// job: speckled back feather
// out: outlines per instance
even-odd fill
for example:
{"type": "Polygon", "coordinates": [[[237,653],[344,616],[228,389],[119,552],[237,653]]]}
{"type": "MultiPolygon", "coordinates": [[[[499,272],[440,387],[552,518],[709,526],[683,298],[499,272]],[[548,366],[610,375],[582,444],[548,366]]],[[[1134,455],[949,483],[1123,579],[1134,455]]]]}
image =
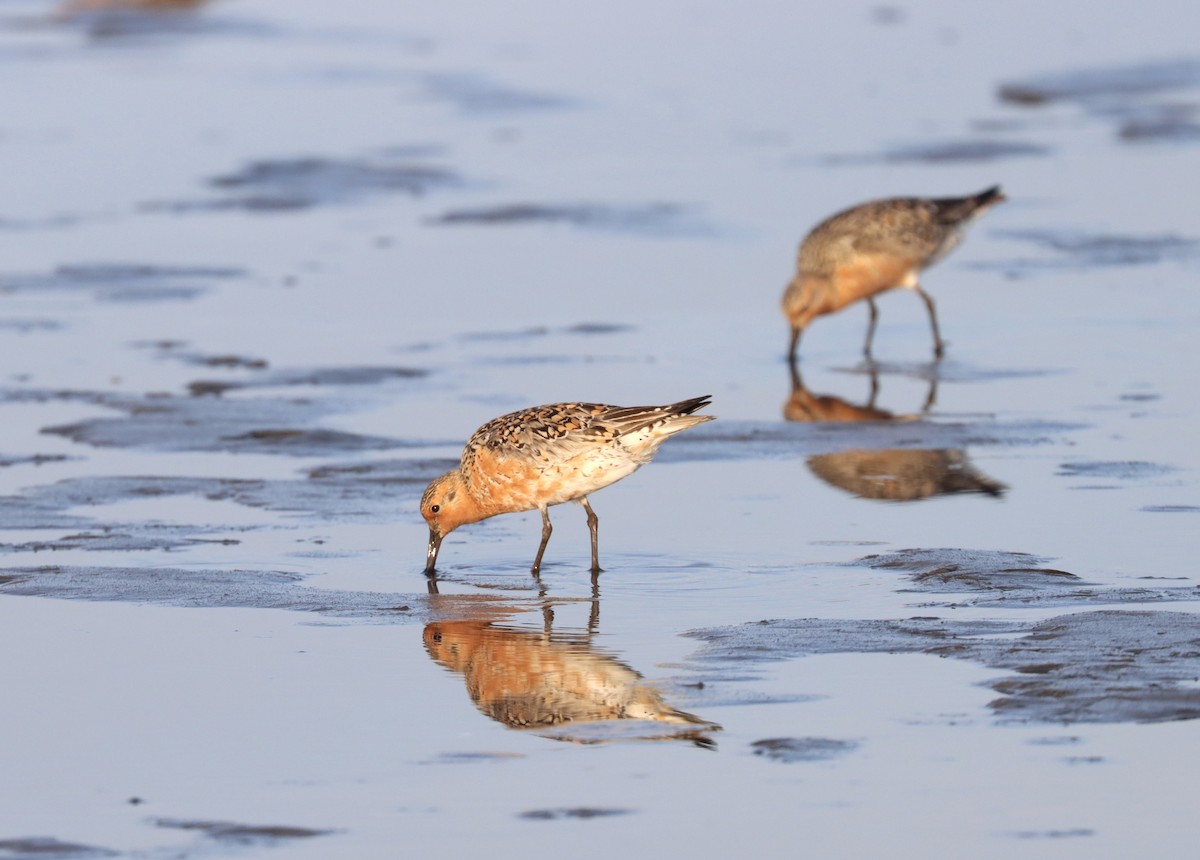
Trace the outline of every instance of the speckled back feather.
{"type": "Polygon", "coordinates": [[[837,267],[858,255],[878,253],[909,260],[918,268],[925,268],[942,258],[959,243],[966,225],[1003,198],[997,185],[977,195],[955,198],[894,198],[868,202],[837,213],[817,225],[801,244],[798,255],[798,267],[801,275],[830,276],[837,267]]]}
{"type": "Polygon", "coordinates": [[[482,448],[494,454],[524,457],[544,462],[569,459],[584,451],[594,451],[608,443],[625,445],[635,458],[644,447],[647,460],[662,440],[668,436],[714,418],[690,414],[709,404],[709,395],[664,406],[619,407],[592,403],[558,403],[534,407],[498,417],[479,428],[466,443],[462,458],[462,471],[469,476],[482,448]]]}
{"type": "Polygon", "coordinates": [[[459,467],[433,479],[423,493],[420,510],[431,529],[425,573],[434,574],[442,538],[459,526],[501,514],[539,509],[543,519],[542,539],[530,571],[536,576],[552,529],[547,512],[548,507],[572,501],[581,501],[587,513],[592,552],[592,572],[598,574],[597,518],[586,496],[624,478],[649,461],[661,443],[673,434],[709,420],[714,416],[690,414],[711,402],[707,395],[664,406],[622,407],[588,403],[558,403],[526,409],[496,418],[480,427],[467,441],[459,467]]]}

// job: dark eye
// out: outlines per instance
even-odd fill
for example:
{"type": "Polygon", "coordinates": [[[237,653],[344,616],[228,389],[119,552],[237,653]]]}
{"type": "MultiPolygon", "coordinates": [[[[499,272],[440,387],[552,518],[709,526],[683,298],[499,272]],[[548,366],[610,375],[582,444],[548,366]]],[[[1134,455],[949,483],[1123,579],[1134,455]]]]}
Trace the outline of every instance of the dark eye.
{"type": "Polygon", "coordinates": [[[440,510],[440,505],[436,504],[433,504],[430,509],[432,513],[438,513],[440,510]]]}

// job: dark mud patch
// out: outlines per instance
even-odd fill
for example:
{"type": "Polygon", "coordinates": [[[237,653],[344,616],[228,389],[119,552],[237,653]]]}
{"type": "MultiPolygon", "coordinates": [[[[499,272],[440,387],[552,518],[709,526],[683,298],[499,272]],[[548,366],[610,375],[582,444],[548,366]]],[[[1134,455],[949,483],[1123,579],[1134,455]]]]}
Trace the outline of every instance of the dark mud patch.
{"type": "Polygon", "coordinates": [[[91,221],[105,220],[108,216],[100,214],[67,213],[61,213],[44,217],[26,217],[16,218],[0,216],[0,230],[19,231],[59,230],[73,228],[91,221]]]}
{"type": "Polygon", "coordinates": [[[756,741],[751,744],[754,753],[770,760],[789,764],[830,760],[847,754],[858,748],[858,742],[852,741],[813,737],[802,738],[775,738],[756,741]]]}
{"type": "Polygon", "coordinates": [[[930,164],[983,163],[1017,158],[1042,157],[1053,153],[1052,147],[1030,142],[989,139],[969,139],[928,142],[898,145],[876,153],[844,154],[824,155],[819,162],[831,166],[859,166],[879,164],[925,163],[930,164]]]}
{"type": "Polygon", "coordinates": [[[34,332],[60,331],[65,327],[63,323],[48,319],[0,319],[0,331],[9,331],[21,334],[28,334],[34,332]]]}
{"type": "Polygon", "coordinates": [[[478,360],[492,367],[522,367],[544,365],[601,364],[599,363],[629,365],[647,363],[648,359],[642,356],[584,354],[576,352],[514,355],[491,355],[479,356],[478,360]]]}
{"type": "Polygon", "coordinates": [[[1140,510],[1145,512],[1162,513],[1195,513],[1200,512],[1200,506],[1194,505],[1177,505],[1156,505],[1144,506],[1140,510]]]}
{"type": "Polygon", "coordinates": [[[293,411],[277,402],[263,410],[261,402],[249,403],[243,401],[235,408],[216,414],[209,410],[196,410],[201,413],[197,418],[190,418],[191,409],[167,409],[135,413],[128,419],[98,419],[75,424],[44,428],[42,432],[66,437],[74,441],[99,447],[144,448],[167,451],[223,451],[233,453],[254,453],[309,457],[392,449],[405,444],[397,440],[332,430],[289,427],[277,416],[278,426],[260,426],[274,413],[293,411]],[[170,435],[176,427],[186,431],[176,436],[170,435]]]}
{"type": "Polygon", "coordinates": [[[624,323],[594,321],[596,322],[582,322],[559,328],[553,328],[546,326],[532,326],[516,329],[466,332],[458,336],[458,340],[466,342],[513,342],[538,339],[550,336],[597,336],[628,333],[636,330],[636,326],[624,323]]]}
{"type": "Polygon", "coordinates": [[[975,263],[972,268],[1002,271],[1013,278],[1047,271],[1154,265],[1166,262],[1189,262],[1200,258],[1200,240],[1170,234],[1141,236],[1113,234],[1093,234],[1080,231],[1038,229],[1018,231],[1000,231],[993,235],[1032,244],[1045,251],[1052,252],[1053,256],[975,263]]]}
{"type": "Polygon", "coordinates": [[[230,267],[168,266],[125,263],[93,263],[60,266],[49,273],[35,274],[0,274],[0,294],[11,293],[89,292],[100,302],[142,302],[190,300],[205,292],[218,282],[245,278],[245,270],[230,267]]]}
{"type": "Polygon", "coordinates": [[[1030,831],[1017,831],[1011,834],[1014,838],[1023,839],[1047,839],[1054,840],[1091,837],[1097,835],[1094,830],[1087,828],[1071,828],[1069,829],[1057,829],[1030,831]]]}
{"type": "Polygon", "coordinates": [[[868,555],[849,564],[875,569],[900,571],[907,574],[910,585],[900,592],[972,595],[949,602],[928,602],[920,605],[934,607],[994,606],[1009,605],[1070,606],[1104,604],[1181,602],[1200,599],[1200,586],[1159,587],[1108,587],[1089,582],[1070,572],[1044,566],[1047,558],[1019,552],[939,548],[902,550],[894,553],[868,555]]]}
{"type": "Polygon", "coordinates": [[[188,37],[229,35],[247,37],[273,36],[276,31],[267,25],[245,19],[213,14],[210,10],[202,10],[209,0],[166,0],[165,2],[136,4],[115,2],[73,2],[60,4],[60,9],[51,20],[56,24],[80,31],[96,44],[110,46],[151,42],[188,37]]]}
{"type": "Polygon", "coordinates": [[[518,329],[469,332],[459,335],[458,340],[469,342],[513,342],[540,339],[550,334],[552,330],[545,326],[531,326],[518,329]]]}
{"type": "Polygon", "coordinates": [[[47,463],[64,462],[70,459],[67,455],[33,454],[34,455],[12,456],[8,456],[0,455],[0,468],[6,468],[21,465],[32,465],[39,466],[47,463]]]}
{"type": "Polygon", "coordinates": [[[1148,480],[1166,475],[1179,470],[1174,467],[1142,461],[1075,461],[1061,464],[1055,474],[1061,477],[1118,480],[1125,481],[1148,480]]]}
{"type": "Polygon", "coordinates": [[[694,208],[675,204],[659,203],[640,205],[614,205],[589,203],[567,204],[518,203],[484,208],[451,210],[431,220],[431,224],[443,226],[469,225],[490,226],[515,226],[535,224],[560,224],[583,229],[622,232],[655,236],[691,236],[710,235],[714,230],[705,223],[694,208]]]}
{"type": "Polygon", "coordinates": [[[177,361],[189,365],[225,371],[233,375],[231,379],[209,380],[197,380],[188,384],[188,391],[195,396],[219,395],[229,390],[298,387],[343,387],[377,385],[398,380],[408,380],[428,376],[426,369],[397,366],[350,366],[270,368],[270,363],[264,358],[225,353],[213,354],[187,348],[189,344],[179,341],[151,341],[132,344],[135,348],[155,350],[157,358],[177,361]]]}
{"type": "Polygon", "coordinates": [[[586,820],[633,814],[635,810],[619,808],[579,807],[567,807],[565,808],[539,809],[521,813],[518,817],[529,820],[546,821],[565,820],[569,819],[586,820]]]}
{"type": "Polygon", "coordinates": [[[23,838],[0,840],[0,860],[70,860],[119,856],[119,852],[103,848],[62,841],[52,837],[27,837],[23,838]]]}
{"type": "Polygon", "coordinates": [[[1064,72],[1003,84],[998,91],[999,100],[1010,104],[1039,107],[1055,103],[1071,103],[1079,106],[1088,113],[1114,125],[1117,140],[1131,144],[1194,144],[1200,141],[1200,103],[1178,101],[1181,91],[1194,91],[1200,87],[1200,60],[1187,58],[1125,66],[1104,67],[1064,72]]]}
{"type": "Polygon", "coordinates": [[[246,507],[319,518],[324,522],[367,521],[391,521],[399,507],[418,498],[431,478],[456,466],[457,460],[393,460],[324,465],[308,470],[303,478],[288,480],[135,476],[73,478],[28,489],[17,495],[0,497],[0,517],[6,529],[68,529],[83,532],[48,544],[45,549],[71,543],[70,548],[111,549],[176,548],[212,538],[223,533],[216,529],[182,525],[168,525],[152,521],[98,524],[81,513],[79,509],[142,499],[191,496],[213,502],[230,501],[246,507]]]}
{"type": "Polygon", "coordinates": [[[239,170],[210,179],[207,185],[221,196],[214,199],[190,201],[144,203],[145,210],[181,213],[239,210],[258,213],[292,212],[320,206],[347,204],[377,196],[398,194],[419,196],[461,184],[460,178],[452,170],[437,165],[397,160],[385,156],[352,158],[313,157],[268,159],[252,162],[239,170]]]}
{"type": "Polygon", "coordinates": [[[1190,89],[1200,86],[1200,60],[1186,58],[1121,66],[1096,67],[1043,75],[1001,84],[997,94],[1000,101],[1021,106],[1039,106],[1055,102],[1072,102],[1105,109],[1115,103],[1173,90],[1190,89]]]}
{"type": "Polygon", "coordinates": [[[560,110],[579,106],[576,101],[553,93],[522,89],[506,85],[484,75],[467,73],[427,74],[424,78],[424,89],[429,96],[437,100],[450,103],[465,114],[490,115],[537,111],[560,110]]]}
{"type": "Polygon", "coordinates": [[[636,326],[622,323],[590,322],[584,322],[571,325],[564,330],[567,334],[588,336],[593,335],[604,335],[636,331],[636,326]]]}
{"type": "Polygon", "coordinates": [[[872,554],[852,562],[853,566],[865,566],[874,569],[895,570],[907,573],[918,590],[943,591],[1001,591],[1042,589],[1082,584],[1081,578],[1069,572],[1041,566],[1049,559],[1026,553],[999,551],[939,548],[935,549],[909,549],[887,554],[872,554]]]}
{"type": "Polygon", "coordinates": [[[968,660],[1013,673],[987,683],[1001,696],[989,704],[997,715],[1008,720],[1073,723],[1156,722],[1200,718],[1200,689],[1194,682],[1200,675],[1200,615],[1174,612],[1136,612],[1109,610],[1074,613],[1039,622],[951,621],[935,618],[914,618],[903,620],[777,620],[688,632],[704,643],[694,658],[705,663],[753,663],[832,653],[918,653],[968,660]]]}
{"type": "MultiPolygon", "coordinates": [[[[308,479],[295,489],[304,500],[303,507],[291,510],[303,510],[323,518],[376,518],[392,521],[400,504],[419,499],[429,481],[438,475],[457,467],[458,459],[439,459],[400,459],[328,465],[313,468],[306,473],[308,479]]],[[[275,501],[263,499],[266,505],[279,504],[281,500],[277,495],[275,501]]]]}
{"type": "Polygon", "coordinates": [[[133,342],[131,347],[141,350],[151,350],[156,353],[155,358],[174,360],[188,365],[211,368],[253,371],[264,370],[269,367],[269,362],[263,358],[226,353],[214,354],[188,348],[189,344],[185,341],[173,340],[152,340],[133,342]]]}
{"type": "MultiPolygon", "coordinates": [[[[470,344],[490,345],[502,343],[543,342],[547,345],[553,344],[565,351],[556,355],[498,355],[475,356],[474,361],[521,363],[552,361],[568,362],[573,361],[595,361],[597,356],[580,350],[580,338],[601,338],[612,335],[622,335],[636,330],[636,326],[620,323],[603,323],[599,321],[587,321],[583,323],[559,327],[540,325],[523,326],[519,329],[496,329],[489,331],[469,331],[457,336],[457,341],[470,344]]],[[[618,360],[627,361],[635,360],[627,355],[621,355],[618,360]]]]}
{"type": "Polygon", "coordinates": [[[1080,744],[1083,741],[1081,737],[1073,735],[1067,736],[1050,736],[1030,739],[1027,743],[1037,746],[1072,746],[1080,744]]]}
{"type": "Polygon", "coordinates": [[[24,389],[0,390],[0,403],[25,402],[77,402],[106,407],[126,414],[114,417],[98,417],[71,424],[46,427],[39,431],[97,447],[136,448],[164,451],[217,451],[314,457],[419,446],[428,444],[312,427],[319,419],[349,407],[335,398],[238,398],[179,396],[166,393],[142,395],[85,391],[55,391],[24,389]]]}
{"type": "Polygon", "coordinates": [[[865,376],[878,380],[887,376],[897,376],[921,380],[932,383],[979,383],[1038,378],[1062,372],[1041,368],[988,368],[975,366],[951,359],[939,361],[905,362],[872,360],[852,366],[833,366],[831,370],[848,375],[865,376]]]}
{"type": "Polygon", "coordinates": [[[446,458],[427,460],[390,460],[327,465],[313,468],[306,473],[311,480],[333,484],[368,485],[375,491],[388,486],[405,486],[415,483],[426,483],[433,477],[456,466],[459,460],[446,458]]]}
{"type": "Polygon", "coordinates": [[[248,378],[236,380],[199,380],[189,383],[188,391],[196,396],[219,395],[229,390],[295,387],[350,386],[375,385],[397,380],[408,380],[428,376],[428,370],[401,367],[362,366],[356,367],[315,368],[308,369],[298,368],[263,372],[248,378]]]}
{"type": "Polygon", "coordinates": [[[1001,101],[1028,107],[1040,107],[1055,103],[1071,103],[1097,118],[1114,125],[1117,141],[1128,144],[1194,144],[1200,142],[1200,104],[1195,102],[1195,92],[1200,86],[1200,60],[1184,59],[1129,66],[1116,66],[1056,74],[1002,85],[998,94],[1001,101]],[[1185,91],[1189,101],[1180,101],[1185,91]]]}
{"type": "Polygon", "coordinates": [[[1186,110],[1173,106],[1148,115],[1128,119],[1121,123],[1117,133],[1120,140],[1130,143],[1165,143],[1188,144],[1200,143],[1200,122],[1193,117],[1199,112],[1195,106],[1186,106],[1186,110]]]}
{"type": "MultiPolygon", "coordinates": [[[[281,609],[338,618],[367,619],[381,623],[406,623],[430,620],[428,594],[364,592],[317,589],[301,585],[303,576],[285,571],[155,567],[43,566],[0,569],[0,594],[102,602],[120,602],[196,608],[238,608],[281,609]]],[[[481,602],[467,597],[441,601],[449,610],[466,609],[481,602]]],[[[416,583],[419,564],[413,564],[414,576],[403,581],[406,586],[416,583]]]]}
{"type": "Polygon", "coordinates": [[[882,26],[893,26],[906,23],[909,15],[903,7],[891,5],[880,5],[872,7],[869,11],[869,18],[872,23],[882,26]]]}
{"type": "Polygon", "coordinates": [[[292,840],[305,839],[333,834],[338,831],[330,829],[318,829],[294,826],[278,825],[250,825],[218,821],[205,821],[161,818],[153,820],[156,827],[196,832],[227,845],[248,846],[265,846],[284,843],[292,840]]]}
{"type": "Polygon", "coordinates": [[[1151,392],[1130,392],[1121,394],[1118,399],[1122,402],[1128,402],[1141,403],[1156,402],[1162,400],[1162,395],[1151,392]]]}
{"type": "MultiPolygon", "coordinates": [[[[227,537],[202,538],[196,535],[202,529],[190,526],[172,526],[155,523],[139,523],[128,532],[108,526],[92,531],[85,531],[52,539],[11,544],[0,542],[0,554],[33,553],[71,550],[125,552],[172,551],[202,544],[229,546],[239,544],[239,540],[227,537]]],[[[229,529],[212,529],[216,533],[225,534],[229,529]]]]}
{"type": "Polygon", "coordinates": [[[1027,447],[1061,441],[1064,435],[1085,425],[1037,421],[1008,422],[992,421],[896,421],[840,423],[760,422],[721,420],[681,435],[663,447],[657,457],[659,461],[677,462],[698,460],[793,459],[849,450],[920,449],[964,450],[974,446],[1001,447],[1027,447]]]}
{"type": "Polygon", "coordinates": [[[87,529],[95,524],[88,517],[65,513],[68,506],[43,497],[42,488],[29,491],[29,496],[24,495],[4,496],[0,497],[0,520],[6,530],[52,529],[62,530],[66,529],[77,530],[87,529]]]}
{"type": "Polygon", "coordinates": [[[675,678],[663,687],[671,691],[673,699],[686,702],[688,707],[699,710],[734,706],[788,704],[803,704],[823,700],[824,696],[811,694],[769,693],[751,689],[745,686],[746,682],[762,680],[756,673],[724,673],[706,673],[703,681],[689,681],[675,678]]]}
{"type": "Polygon", "coordinates": [[[441,753],[433,759],[422,763],[431,764],[435,763],[442,764],[501,763],[525,758],[524,754],[508,752],[454,752],[452,753],[441,753]]]}

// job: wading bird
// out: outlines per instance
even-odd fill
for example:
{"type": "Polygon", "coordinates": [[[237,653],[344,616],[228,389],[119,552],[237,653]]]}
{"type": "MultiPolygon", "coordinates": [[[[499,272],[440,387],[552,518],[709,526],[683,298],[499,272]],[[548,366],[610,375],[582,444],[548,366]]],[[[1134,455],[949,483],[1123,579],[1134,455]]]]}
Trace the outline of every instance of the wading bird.
{"type": "Polygon", "coordinates": [[[869,358],[878,315],[874,297],[887,290],[903,286],[919,293],[927,308],[933,334],[935,356],[939,358],[945,353],[932,298],[919,286],[918,273],[942,258],[961,241],[964,228],[992,206],[1006,199],[997,185],[978,194],[959,198],[893,198],[868,202],[835,214],[815,227],[802,242],[798,255],[797,272],[784,293],[781,307],[792,328],[789,356],[794,362],[802,332],[816,317],[832,313],[865,298],[870,314],[864,353],[869,358]]]}
{"type": "Polygon", "coordinates": [[[564,502],[579,501],[586,511],[591,541],[592,573],[599,573],[597,519],[586,496],[629,475],[652,458],[660,445],[670,436],[711,419],[715,416],[690,414],[709,404],[711,398],[704,396],[664,406],[623,407],[585,403],[561,403],[534,407],[499,417],[480,427],[467,441],[459,467],[434,479],[425,491],[419,508],[430,528],[426,572],[433,575],[441,542],[454,528],[500,514],[538,509],[542,517],[542,537],[531,571],[537,577],[552,528],[547,508],[564,502]]]}

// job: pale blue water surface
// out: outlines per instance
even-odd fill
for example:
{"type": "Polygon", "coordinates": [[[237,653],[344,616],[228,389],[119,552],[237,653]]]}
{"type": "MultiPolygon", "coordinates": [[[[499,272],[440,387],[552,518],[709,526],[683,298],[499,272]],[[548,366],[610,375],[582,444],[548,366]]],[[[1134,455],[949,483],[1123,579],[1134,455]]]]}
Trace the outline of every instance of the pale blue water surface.
{"type": "Polygon", "coordinates": [[[36,0],[0,3],[0,735],[0,857],[277,855],[290,857],[511,856],[543,844],[582,859],[632,851],[677,856],[1193,857],[1200,743],[1197,405],[1200,129],[1200,18],[1192,3],[702,3],[427,3],[219,0],[180,12],[73,12],[36,0]],[[419,492],[483,421],[517,407],[562,400],[660,404],[707,392],[720,419],[669,442],[654,465],[595,496],[604,573],[592,587],[583,511],[558,507],[540,590],[527,574],[540,529],[536,511],[463,528],[444,542],[436,590],[426,582],[419,492]],[[803,233],[833,211],[875,196],[972,194],[999,183],[1010,199],[975,224],[961,249],[924,275],[950,348],[933,366],[924,307],[906,292],[882,297],[875,385],[859,351],[867,313],[859,306],[813,323],[793,381],[778,303],[803,233]],[[885,411],[900,420],[833,424],[784,420],[806,394],[885,411]],[[945,639],[877,640],[871,623],[919,617],[955,626],[945,639]],[[1037,623],[1100,611],[1103,624],[1069,649],[1037,623]],[[841,625],[838,640],[790,639],[763,619],[841,625]],[[995,641],[1046,643],[1020,665],[989,650],[995,641]],[[908,501],[862,497],[881,482],[909,487],[908,501]]]}

